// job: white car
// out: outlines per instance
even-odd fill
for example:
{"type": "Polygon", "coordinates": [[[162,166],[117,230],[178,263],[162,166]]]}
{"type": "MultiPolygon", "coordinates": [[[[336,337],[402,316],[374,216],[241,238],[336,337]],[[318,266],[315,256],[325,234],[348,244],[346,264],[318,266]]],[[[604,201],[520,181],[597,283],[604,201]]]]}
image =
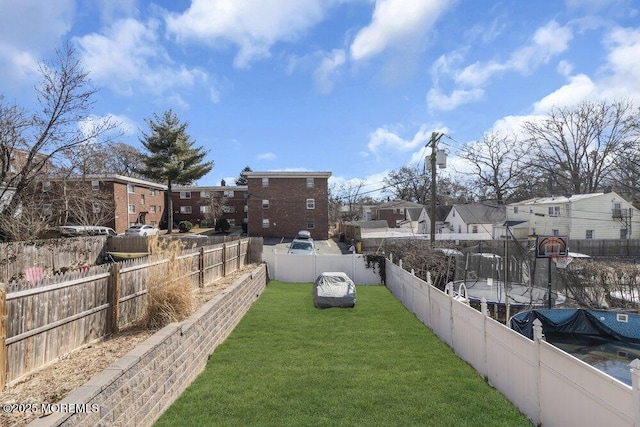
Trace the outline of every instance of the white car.
{"type": "Polygon", "coordinates": [[[125,236],[143,236],[158,235],[160,230],[151,225],[133,225],[125,231],[125,236]]]}

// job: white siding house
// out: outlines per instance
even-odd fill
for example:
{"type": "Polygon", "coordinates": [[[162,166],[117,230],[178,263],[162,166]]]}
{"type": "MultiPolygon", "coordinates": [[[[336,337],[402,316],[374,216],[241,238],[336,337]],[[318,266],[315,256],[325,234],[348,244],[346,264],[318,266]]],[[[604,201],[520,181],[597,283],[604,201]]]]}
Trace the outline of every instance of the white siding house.
{"type": "Polygon", "coordinates": [[[507,205],[507,221],[526,221],[528,235],[553,235],[566,236],[570,239],[635,239],[640,238],[640,212],[615,192],[575,195],[568,197],[562,196],[531,199],[507,205]]]}
{"type": "Polygon", "coordinates": [[[495,225],[501,225],[505,219],[505,206],[494,206],[482,204],[454,204],[451,210],[448,214],[445,220],[448,230],[444,230],[453,233],[464,233],[475,234],[479,233],[488,235],[489,237],[493,236],[493,230],[495,225]]]}

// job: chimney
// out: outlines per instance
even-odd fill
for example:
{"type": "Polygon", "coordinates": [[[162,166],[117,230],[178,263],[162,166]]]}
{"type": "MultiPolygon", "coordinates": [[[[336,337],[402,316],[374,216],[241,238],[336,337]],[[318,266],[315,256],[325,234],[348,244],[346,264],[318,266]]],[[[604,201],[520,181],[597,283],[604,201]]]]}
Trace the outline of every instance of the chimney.
{"type": "Polygon", "coordinates": [[[223,178],[221,181],[221,185],[222,187],[226,186],[226,182],[223,178]]]}

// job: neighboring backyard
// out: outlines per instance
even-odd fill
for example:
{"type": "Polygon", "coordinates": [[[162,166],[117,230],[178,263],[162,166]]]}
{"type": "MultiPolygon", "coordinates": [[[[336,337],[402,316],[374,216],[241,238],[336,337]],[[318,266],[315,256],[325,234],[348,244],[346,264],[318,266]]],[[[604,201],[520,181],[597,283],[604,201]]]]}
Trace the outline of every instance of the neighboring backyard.
{"type": "Polygon", "coordinates": [[[499,392],[491,387],[466,363],[395,299],[384,286],[358,286],[356,307],[352,309],[334,308],[320,310],[313,307],[312,284],[288,284],[272,281],[232,333],[214,352],[205,370],[156,423],[161,426],[190,425],[266,426],[357,425],[368,426],[453,425],[530,426],[531,422],[499,392]]]}

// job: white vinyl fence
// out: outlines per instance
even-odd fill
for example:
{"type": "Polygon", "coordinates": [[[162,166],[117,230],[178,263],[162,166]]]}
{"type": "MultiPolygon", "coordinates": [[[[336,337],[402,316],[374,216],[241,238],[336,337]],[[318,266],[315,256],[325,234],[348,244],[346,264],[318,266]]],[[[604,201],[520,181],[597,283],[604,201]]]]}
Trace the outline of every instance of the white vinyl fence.
{"type": "Polygon", "coordinates": [[[262,257],[268,266],[269,278],[284,282],[314,282],[319,275],[324,272],[344,272],[351,278],[356,285],[378,285],[382,283],[378,265],[372,262],[368,267],[366,257],[362,254],[351,254],[347,255],[333,254],[302,255],[282,253],[263,252],[262,257]]]}
{"type": "Polygon", "coordinates": [[[386,285],[398,299],[441,339],[449,345],[459,357],[466,361],[494,387],[504,395],[536,425],[549,426],[640,426],[640,360],[634,360],[631,369],[633,388],[577,359],[539,338],[532,341],[471,307],[455,299],[408,272],[387,259],[386,264],[386,285]]]}

